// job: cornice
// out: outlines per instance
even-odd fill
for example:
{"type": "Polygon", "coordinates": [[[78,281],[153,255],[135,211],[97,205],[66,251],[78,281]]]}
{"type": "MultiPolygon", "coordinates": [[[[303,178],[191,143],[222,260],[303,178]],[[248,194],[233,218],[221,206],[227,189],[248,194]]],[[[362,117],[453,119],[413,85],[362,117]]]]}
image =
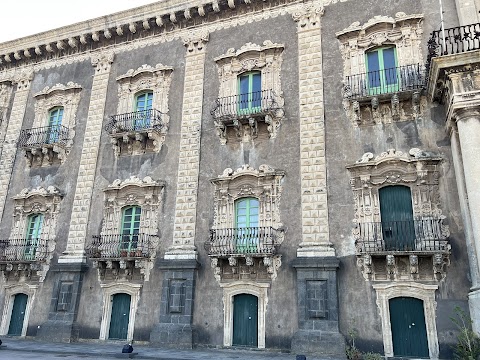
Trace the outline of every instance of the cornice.
{"type": "MultiPolygon", "coordinates": [[[[100,48],[115,46],[119,43],[130,44],[137,40],[152,36],[166,38],[171,33],[180,30],[209,27],[214,22],[218,22],[218,16],[214,16],[207,20],[208,15],[212,13],[219,15],[246,4],[250,13],[256,12],[259,6],[275,8],[295,4],[304,3],[298,0],[284,0],[277,2],[270,0],[208,0],[187,1],[183,0],[166,0],[155,3],[70,25],[56,29],[25,37],[0,44],[0,70],[39,62],[54,58],[56,62],[64,58],[72,58],[72,54],[77,54],[76,61],[86,60],[89,56],[77,57],[83,54],[94,51],[100,48]],[[203,18],[208,24],[199,24],[192,20],[203,18]]],[[[318,0],[314,1],[324,6],[352,0],[318,0]]]]}

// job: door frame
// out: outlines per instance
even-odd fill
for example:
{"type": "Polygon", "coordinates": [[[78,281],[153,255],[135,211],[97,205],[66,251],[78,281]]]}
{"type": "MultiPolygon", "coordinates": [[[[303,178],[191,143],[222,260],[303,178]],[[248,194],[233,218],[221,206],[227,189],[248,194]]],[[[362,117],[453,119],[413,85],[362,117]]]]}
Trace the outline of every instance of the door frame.
{"type": "Polygon", "coordinates": [[[135,320],[135,316],[137,311],[141,287],[143,286],[140,284],[120,283],[113,283],[109,284],[100,284],[101,287],[104,293],[103,298],[103,308],[99,340],[108,340],[108,338],[110,327],[110,323],[112,308],[112,296],[118,293],[125,293],[131,296],[128,329],[126,341],[132,341],[134,332],[135,320]]]}
{"type": "Polygon", "coordinates": [[[28,326],[29,318],[32,306],[35,296],[38,285],[21,284],[17,284],[15,285],[10,285],[4,286],[4,290],[5,296],[2,318],[0,328],[0,335],[7,335],[11,319],[14,301],[16,294],[21,293],[26,294],[28,297],[25,312],[21,336],[23,337],[26,336],[28,326]]]}
{"type": "Polygon", "coordinates": [[[247,294],[256,296],[258,300],[257,331],[257,348],[265,348],[265,318],[268,301],[267,289],[271,286],[267,283],[258,283],[243,281],[237,281],[232,283],[224,283],[219,285],[223,288],[224,321],[224,346],[232,346],[233,336],[233,319],[234,295],[247,294]]]}
{"type": "Polygon", "coordinates": [[[386,357],[394,357],[389,305],[389,300],[398,297],[412,297],[423,301],[425,322],[426,327],[429,355],[431,359],[438,359],[439,353],[438,336],[436,326],[436,308],[435,293],[439,285],[430,285],[411,282],[403,282],[401,283],[379,284],[374,284],[373,287],[376,291],[377,295],[377,304],[381,318],[384,350],[386,357]]]}

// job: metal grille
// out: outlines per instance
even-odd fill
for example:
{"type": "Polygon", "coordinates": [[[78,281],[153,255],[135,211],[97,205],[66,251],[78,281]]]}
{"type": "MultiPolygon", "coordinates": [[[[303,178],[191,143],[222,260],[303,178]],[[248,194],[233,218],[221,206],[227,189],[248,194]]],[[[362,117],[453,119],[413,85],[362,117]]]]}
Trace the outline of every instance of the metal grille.
{"type": "Polygon", "coordinates": [[[20,147],[32,147],[41,146],[49,144],[61,145],[66,146],[69,136],[69,129],[62,125],[56,125],[54,126],[50,126],[28,129],[22,130],[20,134],[19,143],[18,143],[20,147]]]}
{"type": "Polygon", "coordinates": [[[105,130],[110,134],[126,132],[138,132],[143,130],[152,129],[161,130],[164,126],[162,119],[163,114],[159,111],[154,109],[148,109],[150,110],[145,110],[115,115],[111,116],[109,122],[105,126],[105,130]]]}
{"type": "Polygon", "coordinates": [[[154,235],[144,234],[141,233],[137,234],[122,234],[100,235],[92,236],[92,242],[86,249],[87,256],[91,258],[104,259],[127,258],[141,258],[150,257],[154,252],[153,241],[154,235]]]}
{"type": "Polygon", "coordinates": [[[429,57],[431,57],[461,53],[470,51],[480,49],[480,23],[468,25],[445,29],[444,31],[445,37],[444,39],[442,30],[433,31],[428,43],[429,51],[429,57]]]}
{"type": "Polygon", "coordinates": [[[48,240],[39,238],[34,238],[32,239],[14,239],[0,240],[0,262],[33,262],[46,260],[48,253],[48,240]]]}

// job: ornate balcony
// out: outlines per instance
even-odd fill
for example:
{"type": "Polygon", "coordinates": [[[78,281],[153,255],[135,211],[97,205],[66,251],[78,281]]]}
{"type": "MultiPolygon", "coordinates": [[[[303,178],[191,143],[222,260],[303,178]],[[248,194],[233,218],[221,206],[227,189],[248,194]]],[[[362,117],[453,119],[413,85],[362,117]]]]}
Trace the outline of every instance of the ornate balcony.
{"type": "Polygon", "coordinates": [[[258,123],[263,122],[267,125],[267,129],[271,137],[275,137],[276,131],[280,124],[279,121],[284,116],[283,99],[275,94],[274,90],[264,90],[245,94],[223,97],[216,100],[215,105],[211,112],[214,119],[217,134],[224,145],[227,140],[227,127],[233,127],[236,136],[240,138],[244,136],[244,127],[249,128],[249,135],[253,138],[257,137],[258,133],[258,123]]]}
{"type": "Polygon", "coordinates": [[[6,277],[12,276],[17,277],[32,277],[42,270],[42,265],[47,262],[50,254],[49,241],[45,239],[36,238],[34,239],[14,239],[0,240],[0,271],[2,271],[6,277]]]}
{"type": "Polygon", "coordinates": [[[144,270],[155,254],[156,246],[158,242],[158,236],[140,233],[132,235],[119,234],[101,235],[92,236],[92,241],[86,248],[86,254],[93,262],[93,267],[98,269],[100,278],[104,279],[110,276],[116,278],[123,276],[130,279],[135,276],[139,276],[143,274],[144,270]]]}
{"type": "Polygon", "coordinates": [[[446,267],[449,263],[449,257],[451,248],[448,239],[449,233],[448,226],[444,225],[442,218],[425,218],[408,221],[388,221],[357,224],[354,232],[358,264],[362,269],[364,276],[367,280],[409,280],[413,279],[440,280],[445,276],[446,267]]]}
{"type": "Polygon", "coordinates": [[[105,129],[110,136],[111,140],[116,156],[126,154],[132,155],[144,153],[150,151],[158,152],[163,144],[168,127],[162,119],[165,115],[159,111],[154,109],[145,110],[111,116],[109,122],[105,125],[105,129]]]}
{"type": "Polygon", "coordinates": [[[43,166],[50,165],[57,161],[63,162],[65,158],[69,140],[69,130],[67,127],[60,125],[56,125],[22,130],[20,134],[18,145],[21,148],[25,150],[25,154],[29,166],[36,165],[43,166]]]}
{"type": "Polygon", "coordinates": [[[266,276],[276,277],[276,272],[281,263],[280,257],[277,253],[284,234],[282,230],[271,228],[273,227],[247,227],[241,228],[210,229],[210,240],[205,242],[204,246],[208,254],[212,260],[212,265],[215,269],[215,275],[218,281],[221,279],[235,279],[242,271],[246,277],[246,273],[261,274],[264,272],[266,276]],[[251,273],[250,269],[257,269],[251,273]]]}

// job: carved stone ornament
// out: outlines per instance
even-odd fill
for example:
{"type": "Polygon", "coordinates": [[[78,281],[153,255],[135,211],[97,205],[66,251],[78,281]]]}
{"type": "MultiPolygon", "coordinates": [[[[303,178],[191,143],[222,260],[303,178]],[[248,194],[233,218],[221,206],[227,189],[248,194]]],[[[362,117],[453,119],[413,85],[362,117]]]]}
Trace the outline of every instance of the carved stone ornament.
{"type": "Polygon", "coordinates": [[[187,53],[196,53],[204,50],[205,43],[209,41],[209,32],[205,29],[200,29],[202,30],[191,31],[186,34],[183,38],[183,43],[187,49],[187,53]]]}
{"type": "Polygon", "coordinates": [[[127,132],[118,131],[118,130],[110,132],[111,140],[114,150],[115,155],[117,156],[124,152],[131,154],[143,153],[148,149],[159,152],[165,140],[166,134],[169,127],[169,115],[168,100],[170,85],[171,84],[173,68],[158,63],[155,67],[145,64],[135,70],[131,69],[125,74],[117,77],[119,102],[117,108],[117,114],[124,114],[134,112],[135,108],[136,95],[141,92],[149,90],[153,92],[152,109],[160,113],[161,119],[159,124],[155,119],[151,119],[151,126],[133,131],[127,132]],[[143,140],[144,146],[140,146],[139,142],[143,140]]]}
{"type": "Polygon", "coordinates": [[[294,21],[298,22],[299,31],[308,30],[314,27],[320,27],[320,18],[324,13],[324,9],[322,1],[312,1],[314,2],[300,4],[295,10],[292,15],[294,21]]]}
{"type": "Polygon", "coordinates": [[[8,123],[7,121],[7,113],[10,101],[12,94],[13,86],[11,81],[2,81],[0,78],[0,149],[2,149],[5,138],[6,131],[8,123]]]}
{"type": "Polygon", "coordinates": [[[344,90],[344,107],[354,126],[388,123],[418,119],[424,111],[426,106],[426,98],[421,93],[423,89],[425,77],[422,57],[423,14],[416,14],[408,15],[400,11],[394,18],[387,16],[375,16],[364,24],[355,22],[345,29],[336,33],[343,59],[344,78],[346,79],[344,90]],[[397,64],[399,71],[399,91],[403,91],[400,98],[395,93],[383,94],[373,95],[366,92],[365,75],[367,70],[366,61],[366,52],[379,46],[394,46],[396,50],[397,64]],[[364,98],[360,102],[356,99],[364,98]]]}
{"type": "Polygon", "coordinates": [[[451,248],[448,243],[449,227],[442,222],[446,218],[442,213],[439,189],[439,169],[442,157],[413,147],[408,153],[391,149],[375,157],[372,153],[366,153],[354,164],[347,166],[351,176],[350,182],[354,196],[355,210],[353,222],[355,226],[352,231],[357,251],[357,262],[366,280],[441,280],[445,277],[451,248]],[[379,194],[381,188],[390,185],[401,185],[409,188],[412,196],[413,221],[415,221],[415,254],[411,254],[408,249],[402,250],[397,249],[389,254],[382,239],[384,232],[378,224],[382,223],[379,194]],[[435,265],[433,258],[438,255],[444,260],[435,265]]]}
{"type": "Polygon", "coordinates": [[[75,134],[76,119],[76,115],[80,99],[81,86],[73,82],[69,82],[65,85],[61,84],[57,84],[51,87],[46,87],[38,93],[34,94],[35,102],[34,108],[35,116],[32,126],[32,134],[45,132],[47,134],[46,128],[49,123],[49,111],[56,107],[63,107],[62,127],[58,129],[58,134],[55,135],[57,141],[53,142],[49,141],[39,141],[38,136],[34,135],[23,144],[27,161],[29,167],[35,164],[42,166],[46,166],[50,165],[57,160],[61,163],[64,162],[72,147],[75,134]]]}
{"type": "Polygon", "coordinates": [[[102,51],[104,52],[95,53],[91,55],[91,60],[92,66],[96,68],[95,69],[96,74],[105,74],[109,72],[110,71],[110,67],[114,60],[115,54],[113,51],[102,51]]]}
{"type": "Polygon", "coordinates": [[[134,263],[125,263],[123,267],[121,262],[104,261],[100,264],[100,259],[96,260],[94,265],[99,269],[99,277],[103,280],[105,279],[106,269],[117,269],[127,270],[124,274],[129,275],[133,274],[134,269],[138,269],[146,281],[148,281],[150,272],[153,267],[153,262],[156,256],[156,249],[159,241],[158,232],[158,221],[161,204],[162,195],[164,190],[164,182],[160,181],[156,181],[149,177],[142,179],[132,176],[124,181],[117,179],[104,190],[104,216],[102,226],[101,235],[102,239],[107,239],[111,236],[121,234],[122,209],[127,206],[137,205],[141,207],[141,213],[139,234],[145,234],[152,241],[149,245],[151,250],[149,257],[134,260],[134,263]]]}
{"type": "MultiPolygon", "coordinates": [[[[284,116],[284,101],[281,80],[282,55],[284,50],[284,45],[275,43],[269,40],[265,40],[262,45],[248,43],[237,50],[233,48],[228,49],[226,53],[214,59],[217,64],[220,84],[219,91],[219,99],[238,96],[238,78],[242,73],[254,71],[259,71],[261,74],[261,87],[262,91],[271,92],[271,101],[273,111],[265,115],[264,121],[268,125],[267,129],[271,138],[275,138],[284,116]]],[[[226,144],[226,132],[225,123],[220,120],[215,120],[217,134],[220,138],[222,144],[226,144]]],[[[257,124],[255,120],[249,125],[253,136],[256,136],[256,128],[257,124]]],[[[268,106],[262,104],[262,107],[268,106]]]]}
{"type": "Polygon", "coordinates": [[[56,245],[56,230],[60,203],[63,197],[60,191],[52,185],[46,188],[40,187],[32,189],[25,188],[17,195],[13,197],[14,204],[13,223],[9,239],[9,243],[5,249],[5,253],[7,262],[2,265],[1,269],[4,273],[5,279],[15,278],[43,281],[47,273],[56,245]],[[34,250],[35,255],[34,259],[27,259],[23,256],[18,257],[19,251],[23,253],[25,250],[23,240],[27,231],[28,221],[28,216],[35,214],[43,214],[43,219],[41,230],[41,235],[39,239],[35,239],[38,247],[34,250]],[[9,263],[9,259],[13,262],[9,263]]]}

